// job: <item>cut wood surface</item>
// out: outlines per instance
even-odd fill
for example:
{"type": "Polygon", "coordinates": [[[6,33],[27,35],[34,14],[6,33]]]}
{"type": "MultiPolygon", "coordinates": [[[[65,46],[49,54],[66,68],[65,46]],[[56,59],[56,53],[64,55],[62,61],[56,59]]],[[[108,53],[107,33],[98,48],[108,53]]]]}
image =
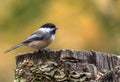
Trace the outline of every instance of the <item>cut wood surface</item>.
{"type": "Polygon", "coordinates": [[[93,51],[87,51],[69,50],[61,50],[55,51],[47,49],[43,49],[45,50],[41,50],[29,53],[20,54],[16,56],[16,61],[15,78],[15,82],[120,82],[120,58],[115,55],[111,54],[109,54],[92,50],[93,51]]]}

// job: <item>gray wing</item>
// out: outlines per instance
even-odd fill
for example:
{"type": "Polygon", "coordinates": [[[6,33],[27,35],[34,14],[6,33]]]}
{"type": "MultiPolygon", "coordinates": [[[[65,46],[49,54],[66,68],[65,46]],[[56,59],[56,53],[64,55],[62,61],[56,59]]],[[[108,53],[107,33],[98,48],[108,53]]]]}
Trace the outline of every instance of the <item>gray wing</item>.
{"type": "Polygon", "coordinates": [[[44,32],[39,30],[37,31],[36,31],[32,34],[30,34],[32,35],[27,38],[25,38],[27,39],[22,42],[24,43],[28,43],[34,41],[44,40],[48,38],[50,35],[50,33],[48,32],[44,32]]]}

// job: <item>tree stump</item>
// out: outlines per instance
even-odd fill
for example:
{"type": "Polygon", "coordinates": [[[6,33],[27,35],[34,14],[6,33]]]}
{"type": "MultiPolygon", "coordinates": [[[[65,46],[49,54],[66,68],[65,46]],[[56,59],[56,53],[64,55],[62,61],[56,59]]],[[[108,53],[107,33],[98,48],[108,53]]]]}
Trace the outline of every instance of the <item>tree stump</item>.
{"type": "Polygon", "coordinates": [[[101,52],[93,51],[86,51],[68,50],[62,50],[54,51],[47,49],[43,50],[41,50],[29,53],[20,54],[17,56],[16,57],[16,62],[15,77],[15,81],[13,82],[120,82],[120,58],[115,55],[101,52]]]}

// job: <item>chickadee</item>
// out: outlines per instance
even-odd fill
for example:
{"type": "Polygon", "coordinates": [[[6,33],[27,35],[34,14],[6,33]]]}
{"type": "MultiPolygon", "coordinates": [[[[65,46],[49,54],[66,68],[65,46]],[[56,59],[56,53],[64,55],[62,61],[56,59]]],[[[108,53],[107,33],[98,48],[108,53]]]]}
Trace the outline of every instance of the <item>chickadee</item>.
{"type": "Polygon", "coordinates": [[[57,29],[55,25],[51,23],[47,23],[43,25],[39,28],[39,29],[34,32],[22,42],[12,47],[4,52],[5,53],[6,53],[17,48],[20,48],[18,47],[25,45],[23,46],[27,46],[37,49],[41,49],[46,47],[53,41],[55,36],[56,30],[57,29]]]}

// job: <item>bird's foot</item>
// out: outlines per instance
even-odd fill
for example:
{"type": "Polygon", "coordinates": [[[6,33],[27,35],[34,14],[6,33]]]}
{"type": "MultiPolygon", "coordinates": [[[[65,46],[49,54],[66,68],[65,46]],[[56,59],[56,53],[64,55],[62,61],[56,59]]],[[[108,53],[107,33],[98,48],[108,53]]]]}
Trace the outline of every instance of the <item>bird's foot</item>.
{"type": "Polygon", "coordinates": [[[49,51],[51,49],[47,48],[43,48],[41,49],[37,50],[39,51],[49,51]]]}

